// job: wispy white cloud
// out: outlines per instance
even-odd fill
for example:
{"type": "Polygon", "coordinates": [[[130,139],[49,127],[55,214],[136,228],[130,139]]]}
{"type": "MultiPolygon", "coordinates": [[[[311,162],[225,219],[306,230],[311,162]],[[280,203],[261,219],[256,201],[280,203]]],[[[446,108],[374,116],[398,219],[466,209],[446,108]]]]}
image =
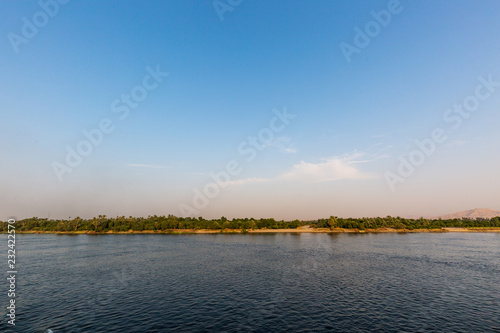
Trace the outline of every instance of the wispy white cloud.
{"type": "Polygon", "coordinates": [[[280,149],[281,152],[291,154],[297,153],[297,149],[296,148],[292,146],[293,147],[289,147],[280,149]]]}
{"type": "Polygon", "coordinates": [[[270,143],[266,145],[266,147],[277,148],[280,152],[288,154],[292,154],[297,153],[297,150],[291,142],[291,138],[284,136],[280,136],[282,137],[278,137],[270,143]]]}
{"type": "Polygon", "coordinates": [[[165,166],[156,165],[140,164],[128,164],[125,166],[130,167],[135,167],[146,168],[163,169],[170,169],[173,167],[165,166]]]}
{"type": "Polygon", "coordinates": [[[325,159],[321,162],[317,163],[312,163],[303,161],[292,166],[290,170],[281,174],[274,178],[249,178],[228,182],[228,185],[244,185],[248,184],[283,180],[287,181],[306,182],[315,183],[333,181],[345,179],[369,179],[374,177],[372,174],[361,171],[356,166],[356,164],[367,163],[379,158],[377,157],[370,159],[363,159],[366,154],[354,152],[356,153],[349,154],[339,157],[333,157],[325,159]]]}
{"type": "Polygon", "coordinates": [[[372,160],[360,159],[365,155],[361,153],[355,153],[338,157],[332,157],[324,160],[324,162],[316,163],[311,163],[303,161],[293,166],[290,171],[287,172],[280,176],[281,179],[289,180],[315,182],[324,182],[345,179],[364,179],[371,178],[372,176],[359,170],[354,164],[367,163],[372,160]]]}

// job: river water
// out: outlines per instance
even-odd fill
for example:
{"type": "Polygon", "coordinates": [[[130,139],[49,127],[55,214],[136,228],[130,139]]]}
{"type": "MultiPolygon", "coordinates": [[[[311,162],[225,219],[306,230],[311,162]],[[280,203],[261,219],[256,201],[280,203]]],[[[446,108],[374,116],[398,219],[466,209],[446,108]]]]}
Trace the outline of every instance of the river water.
{"type": "Polygon", "coordinates": [[[164,235],[17,235],[16,325],[14,330],[7,323],[7,235],[2,235],[5,284],[0,300],[2,308],[1,331],[26,332],[324,332],[500,332],[500,233],[416,233],[412,234],[244,234],[164,235]]]}

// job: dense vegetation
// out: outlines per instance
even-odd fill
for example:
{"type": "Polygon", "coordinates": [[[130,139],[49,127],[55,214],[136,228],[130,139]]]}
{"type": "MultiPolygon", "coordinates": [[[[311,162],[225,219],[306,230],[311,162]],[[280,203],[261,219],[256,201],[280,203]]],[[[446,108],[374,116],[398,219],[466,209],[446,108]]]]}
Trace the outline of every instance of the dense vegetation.
{"type": "Polygon", "coordinates": [[[476,227],[500,227],[500,217],[496,217],[492,219],[455,219],[451,220],[433,219],[426,219],[422,218],[418,219],[409,219],[398,217],[386,216],[388,217],[366,218],[343,218],[331,217],[328,219],[320,219],[313,225],[318,228],[336,228],[357,229],[361,230],[368,229],[384,228],[405,229],[409,230],[418,229],[439,229],[445,227],[478,228],[476,227]]]}
{"type": "MultiPolygon", "coordinates": [[[[214,230],[235,229],[281,229],[296,228],[300,226],[300,222],[297,220],[292,222],[278,221],[271,219],[255,219],[251,218],[227,220],[224,216],[219,219],[207,220],[201,218],[186,218],[176,217],[172,215],[164,216],[132,217],[119,217],[111,218],[104,215],[100,215],[91,219],[82,219],[78,217],[66,220],[58,220],[35,217],[16,221],[16,231],[65,231],[69,232],[84,231],[106,232],[109,231],[119,232],[130,231],[157,231],[181,229],[193,229],[197,230],[202,229],[214,230]]],[[[0,230],[7,231],[7,223],[2,223],[0,230]]]]}
{"type": "MultiPolygon", "coordinates": [[[[40,218],[35,217],[16,221],[16,231],[47,231],[70,232],[84,231],[97,232],[158,231],[168,231],[182,229],[202,229],[215,230],[238,229],[246,230],[261,229],[290,229],[305,225],[317,228],[337,228],[356,229],[360,230],[382,228],[409,229],[438,229],[444,227],[461,227],[465,228],[478,227],[500,227],[500,217],[489,219],[458,219],[448,220],[408,219],[397,217],[357,218],[342,218],[332,217],[315,221],[302,221],[296,220],[289,222],[272,219],[256,219],[250,218],[229,220],[224,217],[218,219],[206,220],[202,218],[183,218],[170,215],[166,216],[130,217],[119,217],[111,218],[104,215],[100,215],[91,219],[76,218],[64,220],[40,218]]],[[[7,223],[3,222],[0,226],[0,232],[7,232],[7,223]]]]}

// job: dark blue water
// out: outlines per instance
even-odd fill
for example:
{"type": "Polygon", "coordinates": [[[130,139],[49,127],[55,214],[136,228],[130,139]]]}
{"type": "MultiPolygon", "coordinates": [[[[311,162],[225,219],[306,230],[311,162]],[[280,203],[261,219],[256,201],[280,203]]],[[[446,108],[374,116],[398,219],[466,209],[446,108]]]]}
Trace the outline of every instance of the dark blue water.
{"type": "MultiPolygon", "coordinates": [[[[107,332],[299,332],[322,331],[345,332],[500,332],[500,234],[448,234],[386,234],[330,235],[326,234],[202,235],[113,235],[99,236],[17,235],[18,290],[16,332],[107,332]]],[[[7,286],[6,282],[0,297],[2,309],[1,330],[6,331],[7,286]]],[[[0,271],[6,277],[7,235],[2,235],[4,269],[0,271]]]]}

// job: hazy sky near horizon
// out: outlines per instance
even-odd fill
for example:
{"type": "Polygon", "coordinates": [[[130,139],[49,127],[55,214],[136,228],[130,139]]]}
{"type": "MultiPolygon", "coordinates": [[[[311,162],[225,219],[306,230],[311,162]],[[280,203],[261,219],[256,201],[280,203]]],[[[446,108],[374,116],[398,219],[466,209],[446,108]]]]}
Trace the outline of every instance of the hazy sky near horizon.
{"type": "Polygon", "coordinates": [[[474,208],[500,209],[500,129],[500,2],[496,1],[277,1],[262,0],[178,1],[72,1],[62,4],[53,0],[0,2],[0,115],[0,219],[37,216],[54,218],[107,216],[188,215],[207,217],[272,217],[280,219],[314,219],[331,216],[434,216],[474,208]]]}

